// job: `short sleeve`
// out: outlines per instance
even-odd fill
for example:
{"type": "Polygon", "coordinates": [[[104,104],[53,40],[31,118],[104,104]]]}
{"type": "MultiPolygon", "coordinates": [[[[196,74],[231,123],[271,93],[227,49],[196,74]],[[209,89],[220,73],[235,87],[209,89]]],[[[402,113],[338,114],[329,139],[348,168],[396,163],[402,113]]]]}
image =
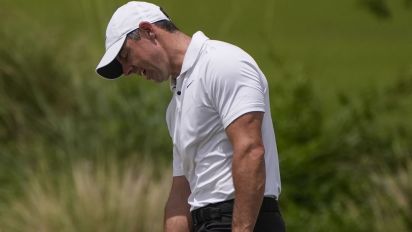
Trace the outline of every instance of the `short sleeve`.
{"type": "Polygon", "coordinates": [[[212,81],[211,88],[211,100],[219,114],[224,127],[225,128],[231,124],[236,119],[242,115],[254,111],[265,112],[265,92],[267,87],[260,71],[255,62],[250,59],[224,59],[220,58],[219,61],[216,61],[210,76],[212,81]]]}
{"type": "Polygon", "coordinates": [[[178,153],[176,148],[174,146],[173,149],[173,176],[180,176],[184,175],[182,162],[179,154],[178,153]]]}

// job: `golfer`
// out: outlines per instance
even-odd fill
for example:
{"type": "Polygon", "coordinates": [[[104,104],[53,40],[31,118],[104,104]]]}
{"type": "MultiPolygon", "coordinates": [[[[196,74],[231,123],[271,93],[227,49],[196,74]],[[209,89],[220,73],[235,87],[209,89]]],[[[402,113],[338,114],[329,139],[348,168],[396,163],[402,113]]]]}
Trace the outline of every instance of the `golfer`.
{"type": "Polygon", "coordinates": [[[173,179],[171,189],[165,209],[164,230],[168,232],[177,231],[249,231],[276,232],[284,231],[284,225],[278,206],[278,201],[281,188],[277,148],[270,109],[268,84],[264,75],[252,57],[236,46],[223,42],[210,39],[200,31],[190,37],[179,30],[161,8],[150,3],[132,1],[118,8],[109,22],[106,33],[106,51],[96,69],[97,73],[108,79],[115,79],[122,75],[136,74],[156,82],[170,81],[173,96],[167,109],[166,118],[169,132],[173,142],[173,179]]]}

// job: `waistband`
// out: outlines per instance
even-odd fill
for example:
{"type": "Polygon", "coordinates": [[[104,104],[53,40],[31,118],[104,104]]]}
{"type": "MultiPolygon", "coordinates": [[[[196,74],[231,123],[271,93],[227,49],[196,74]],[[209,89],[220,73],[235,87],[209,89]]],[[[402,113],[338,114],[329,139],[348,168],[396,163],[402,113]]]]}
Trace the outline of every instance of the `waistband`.
{"type": "MultiPolygon", "coordinates": [[[[212,204],[210,204],[201,208],[195,210],[191,212],[192,219],[194,226],[199,225],[207,221],[218,219],[222,217],[222,215],[232,214],[233,210],[234,203],[234,199],[226,201],[212,204]]],[[[260,212],[279,212],[278,202],[276,198],[268,197],[264,197],[260,210],[260,212]]]]}

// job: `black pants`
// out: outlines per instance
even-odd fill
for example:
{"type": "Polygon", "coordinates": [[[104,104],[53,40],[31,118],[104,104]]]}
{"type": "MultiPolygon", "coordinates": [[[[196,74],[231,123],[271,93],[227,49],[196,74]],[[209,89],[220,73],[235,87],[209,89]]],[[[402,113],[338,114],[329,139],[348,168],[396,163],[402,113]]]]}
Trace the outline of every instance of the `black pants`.
{"type": "MultiPolygon", "coordinates": [[[[232,200],[221,202],[222,203],[211,204],[193,211],[191,212],[194,232],[213,232],[211,231],[227,232],[231,231],[232,216],[234,201],[232,200]]],[[[265,197],[264,199],[255,225],[254,232],[285,232],[285,226],[279,208],[277,200],[273,198],[269,198],[265,197]]]]}

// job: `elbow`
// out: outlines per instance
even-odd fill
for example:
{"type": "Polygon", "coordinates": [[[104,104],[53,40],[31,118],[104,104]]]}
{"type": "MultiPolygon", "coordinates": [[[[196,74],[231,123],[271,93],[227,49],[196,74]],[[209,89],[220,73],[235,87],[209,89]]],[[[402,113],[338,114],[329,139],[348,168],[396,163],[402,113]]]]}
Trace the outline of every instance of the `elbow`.
{"type": "Polygon", "coordinates": [[[245,145],[241,147],[237,147],[240,149],[235,149],[234,152],[234,156],[233,158],[235,162],[248,162],[259,163],[263,161],[264,161],[265,151],[263,144],[258,143],[260,144],[243,144],[245,145]]]}
{"type": "Polygon", "coordinates": [[[249,159],[257,161],[264,160],[265,153],[265,149],[263,144],[259,144],[255,145],[250,145],[249,148],[245,154],[249,159]]]}
{"type": "Polygon", "coordinates": [[[265,153],[265,149],[263,144],[261,144],[259,145],[254,148],[252,153],[250,154],[254,157],[252,158],[259,159],[264,159],[265,153]]]}

